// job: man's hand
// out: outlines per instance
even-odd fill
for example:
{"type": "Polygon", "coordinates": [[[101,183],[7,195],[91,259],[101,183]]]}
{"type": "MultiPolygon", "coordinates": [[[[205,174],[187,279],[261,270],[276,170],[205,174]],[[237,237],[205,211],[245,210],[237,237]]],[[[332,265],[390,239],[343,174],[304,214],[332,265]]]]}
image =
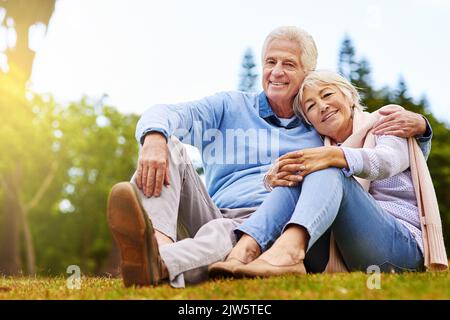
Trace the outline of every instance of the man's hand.
{"type": "Polygon", "coordinates": [[[275,161],[275,162],[269,170],[265,178],[268,185],[272,188],[280,186],[294,186],[298,185],[303,178],[301,176],[297,176],[296,173],[285,171],[280,171],[279,162],[280,158],[275,161]]]}
{"type": "Polygon", "coordinates": [[[384,117],[375,124],[373,128],[375,135],[393,135],[399,137],[406,138],[424,134],[426,131],[426,121],[421,115],[407,110],[397,105],[389,105],[380,109],[379,112],[384,117]]]}
{"type": "Polygon", "coordinates": [[[146,135],[143,146],[141,149],[139,156],[137,169],[136,182],[138,188],[142,190],[147,197],[156,196],[157,198],[161,194],[163,185],[169,185],[169,152],[166,140],[164,136],[160,133],[154,132],[146,135]]]}

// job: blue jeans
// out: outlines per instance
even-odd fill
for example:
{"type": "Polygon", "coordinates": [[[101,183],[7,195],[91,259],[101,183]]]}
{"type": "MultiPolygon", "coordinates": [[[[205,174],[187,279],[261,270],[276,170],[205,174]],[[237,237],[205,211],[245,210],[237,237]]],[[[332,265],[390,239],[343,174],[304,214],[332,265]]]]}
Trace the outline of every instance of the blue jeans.
{"type": "Polygon", "coordinates": [[[306,176],[301,186],[297,187],[278,187],[273,190],[254,214],[236,229],[238,233],[246,233],[255,239],[263,251],[267,250],[270,246],[282,233],[285,227],[292,224],[303,226],[310,235],[305,260],[305,266],[309,272],[322,272],[328,263],[330,234],[332,230],[339,250],[347,267],[351,271],[366,271],[369,266],[378,265],[383,272],[420,271],[424,269],[423,255],[415,239],[408,229],[395,218],[381,208],[373,197],[361,187],[353,177],[346,177],[340,169],[330,168],[325,170],[317,171],[306,176]]]}

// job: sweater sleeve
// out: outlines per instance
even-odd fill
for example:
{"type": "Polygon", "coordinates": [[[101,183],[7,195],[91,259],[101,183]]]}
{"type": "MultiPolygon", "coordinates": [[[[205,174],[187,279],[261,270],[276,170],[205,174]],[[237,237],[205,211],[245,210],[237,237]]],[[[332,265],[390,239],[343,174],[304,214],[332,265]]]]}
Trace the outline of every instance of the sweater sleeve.
{"type": "Polygon", "coordinates": [[[194,137],[209,129],[218,128],[223,117],[226,104],[227,94],[223,92],[199,100],[176,104],[172,104],[156,105],[149,108],[143,113],[137,124],[135,137],[142,146],[145,135],[150,132],[154,131],[162,133],[167,138],[173,134],[182,141],[189,144],[193,145],[199,140],[194,137]]]}
{"type": "Polygon", "coordinates": [[[409,156],[407,139],[391,136],[376,136],[376,146],[373,148],[357,148],[341,147],[344,153],[348,165],[348,169],[344,169],[344,173],[348,176],[353,175],[370,181],[384,179],[393,176],[406,170],[409,166],[409,156]]]}
{"type": "Polygon", "coordinates": [[[431,151],[431,143],[433,132],[430,124],[427,118],[423,117],[425,119],[426,123],[426,130],[424,134],[420,136],[416,136],[416,139],[425,158],[427,160],[431,151]]]}

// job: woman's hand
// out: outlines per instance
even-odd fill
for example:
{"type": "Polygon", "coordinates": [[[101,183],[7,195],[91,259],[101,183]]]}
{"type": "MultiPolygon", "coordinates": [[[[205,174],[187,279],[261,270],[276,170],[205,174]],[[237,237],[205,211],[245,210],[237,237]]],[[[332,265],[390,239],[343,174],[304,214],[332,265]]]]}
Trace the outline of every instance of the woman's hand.
{"type": "Polygon", "coordinates": [[[339,147],[331,146],[327,146],[300,150],[288,153],[277,159],[273,166],[269,171],[266,177],[267,182],[271,187],[284,186],[295,186],[299,184],[307,174],[331,167],[345,168],[347,165],[343,151],[339,147]]]}
{"type": "Polygon", "coordinates": [[[304,176],[310,173],[330,167],[335,163],[335,158],[337,153],[343,153],[340,148],[332,146],[328,146],[324,147],[320,147],[300,150],[286,154],[280,157],[279,166],[279,172],[288,172],[296,174],[301,181],[304,176]]]}

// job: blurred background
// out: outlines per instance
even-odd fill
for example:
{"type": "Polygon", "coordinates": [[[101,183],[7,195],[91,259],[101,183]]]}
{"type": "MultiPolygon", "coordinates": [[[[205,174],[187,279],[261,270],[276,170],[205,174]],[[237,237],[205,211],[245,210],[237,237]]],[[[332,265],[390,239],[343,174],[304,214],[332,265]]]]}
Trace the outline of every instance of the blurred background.
{"type": "MultiPolygon", "coordinates": [[[[160,1],[128,0],[0,0],[0,275],[64,275],[68,265],[78,265],[86,275],[117,275],[118,255],[106,224],[106,203],[110,187],[118,181],[129,180],[135,168],[138,146],[133,134],[140,113],[155,104],[187,101],[226,90],[261,91],[260,60],[262,42],[269,31],[280,25],[297,25],[310,32],[315,39],[319,50],[318,68],[336,69],[361,88],[365,104],[371,111],[387,103],[396,103],[428,117],[434,131],[432,152],[428,161],[439,202],[448,254],[450,247],[450,100],[448,96],[450,58],[450,0],[377,1],[236,1],[176,0],[160,1]]],[[[189,149],[200,174],[202,170],[198,151],[189,149]]]]}

